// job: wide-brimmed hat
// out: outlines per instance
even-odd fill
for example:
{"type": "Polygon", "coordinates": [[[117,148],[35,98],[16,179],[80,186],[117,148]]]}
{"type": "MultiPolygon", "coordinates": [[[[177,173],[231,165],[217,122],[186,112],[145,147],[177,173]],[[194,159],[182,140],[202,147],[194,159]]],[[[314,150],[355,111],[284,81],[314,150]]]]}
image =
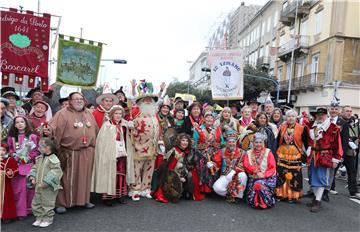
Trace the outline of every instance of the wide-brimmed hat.
{"type": "Polygon", "coordinates": [[[103,93],[96,98],[96,102],[99,106],[100,105],[103,99],[106,98],[111,98],[113,101],[113,105],[117,105],[119,102],[119,101],[118,97],[114,94],[112,92],[110,87],[108,86],[104,86],[103,93]]]}
{"type": "Polygon", "coordinates": [[[151,82],[147,82],[144,80],[142,80],[140,84],[139,83],[137,87],[138,95],[135,99],[136,104],[137,103],[141,100],[147,97],[150,97],[154,99],[154,101],[156,101],[158,100],[158,96],[155,94],[154,93],[153,85],[151,82]]]}
{"type": "Polygon", "coordinates": [[[254,98],[250,99],[247,103],[247,105],[250,105],[252,103],[260,104],[260,102],[256,99],[258,98],[254,98]]]}
{"type": "Polygon", "coordinates": [[[38,100],[40,101],[35,101],[37,102],[33,103],[33,107],[38,104],[42,104],[46,107],[46,111],[47,111],[49,107],[48,103],[47,103],[44,101],[38,100]]]}
{"type": "Polygon", "coordinates": [[[315,115],[320,114],[327,114],[328,112],[327,113],[327,108],[325,107],[317,107],[316,110],[315,115]]]}
{"type": "Polygon", "coordinates": [[[10,97],[8,96],[12,96],[16,98],[16,100],[20,100],[20,97],[16,94],[15,89],[16,88],[10,87],[3,87],[1,90],[1,96],[5,98],[10,97]]]}
{"type": "Polygon", "coordinates": [[[35,87],[37,88],[30,89],[26,95],[27,98],[32,98],[32,96],[35,92],[39,92],[43,93],[40,88],[41,87],[35,87]]]}
{"type": "Polygon", "coordinates": [[[60,105],[64,102],[69,101],[69,98],[67,97],[65,98],[60,98],[58,101],[60,105]]]}

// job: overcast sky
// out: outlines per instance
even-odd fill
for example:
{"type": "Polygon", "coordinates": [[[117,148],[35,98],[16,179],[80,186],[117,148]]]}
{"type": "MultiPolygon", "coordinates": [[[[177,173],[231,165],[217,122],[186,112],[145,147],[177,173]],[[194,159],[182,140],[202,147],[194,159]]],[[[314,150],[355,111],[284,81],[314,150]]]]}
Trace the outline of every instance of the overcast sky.
{"type": "MultiPolygon", "coordinates": [[[[99,76],[103,82],[111,82],[115,89],[116,82],[114,78],[119,78],[117,85],[129,85],[129,81],[134,78],[138,80],[145,78],[157,85],[163,81],[168,83],[175,77],[182,81],[189,79],[189,70],[190,64],[186,61],[195,61],[199,54],[207,45],[207,40],[220,16],[226,14],[240,5],[241,1],[233,0],[216,1],[212,0],[183,0],[179,1],[161,0],[131,0],[126,1],[104,0],[99,1],[71,0],[41,0],[40,5],[40,12],[44,12],[62,16],[60,28],[60,33],[79,37],[81,26],[83,30],[83,38],[107,43],[103,50],[102,59],[126,59],[129,64],[111,64],[111,62],[102,62],[105,66],[99,76]]],[[[23,6],[25,10],[37,10],[37,0],[1,0],[0,5],[4,7],[16,7],[23,6]]],[[[246,4],[255,4],[264,5],[267,0],[246,0],[246,4]]],[[[55,19],[52,23],[54,26],[55,19]]]]}

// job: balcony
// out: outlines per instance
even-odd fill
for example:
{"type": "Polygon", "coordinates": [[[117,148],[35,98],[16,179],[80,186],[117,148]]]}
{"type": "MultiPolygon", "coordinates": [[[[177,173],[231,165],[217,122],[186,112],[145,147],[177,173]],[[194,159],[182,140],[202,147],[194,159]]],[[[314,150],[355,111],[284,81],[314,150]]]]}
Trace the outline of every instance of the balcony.
{"type": "Polygon", "coordinates": [[[270,56],[264,56],[260,57],[257,59],[256,66],[259,68],[263,69],[267,69],[269,68],[271,59],[270,56]]]}
{"type": "Polygon", "coordinates": [[[318,1],[310,0],[293,0],[293,1],[289,3],[286,7],[282,9],[280,15],[280,19],[279,21],[288,26],[289,26],[294,23],[295,20],[296,10],[297,7],[297,10],[298,17],[305,15],[308,15],[310,11],[310,8],[318,1]]]}
{"type": "Polygon", "coordinates": [[[291,53],[294,48],[294,57],[297,57],[303,54],[307,54],[308,53],[309,43],[309,36],[300,35],[299,34],[295,40],[292,39],[288,42],[284,44],[279,47],[278,56],[280,59],[281,60],[284,62],[288,61],[291,57],[291,53]]]}
{"type": "MultiPolygon", "coordinates": [[[[315,88],[323,86],[325,84],[325,73],[312,73],[310,74],[298,77],[292,79],[291,88],[294,91],[313,91],[316,89],[315,88]]],[[[281,90],[285,90],[288,89],[289,84],[288,80],[285,80],[280,82],[280,86],[281,90]]]]}

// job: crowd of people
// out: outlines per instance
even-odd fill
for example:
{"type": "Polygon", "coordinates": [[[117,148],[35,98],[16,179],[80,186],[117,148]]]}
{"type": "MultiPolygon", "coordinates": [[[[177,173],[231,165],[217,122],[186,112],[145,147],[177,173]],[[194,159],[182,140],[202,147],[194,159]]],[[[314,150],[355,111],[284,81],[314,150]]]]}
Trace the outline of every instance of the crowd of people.
{"type": "Polygon", "coordinates": [[[159,94],[155,94],[151,83],[143,81],[139,84],[132,80],[132,96],[128,96],[120,89],[114,93],[104,91],[96,100],[97,108],[90,108],[82,92],[73,92],[66,98],[60,99],[61,108],[56,112],[52,112],[40,89],[36,88],[29,93],[30,101],[19,107],[20,98],[13,87],[4,87],[1,91],[1,180],[0,184],[1,216],[3,222],[24,218],[33,213],[36,219],[32,226],[46,227],[52,224],[55,212],[62,214],[76,205],[89,209],[96,207],[90,201],[90,193],[97,193],[105,205],[111,206],[117,202],[123,205],[129,197],[133,202],[144,198],[153,199],[161,203],[177,202],[182,199],[201,201],[209,194],[215,193],[234,203],[245,201],[252,207],[262,209],[271,208],[279,201],[295,202],[308,195],[312,199],[307,205],[310,211],[316,213],[321,209],[321,200],[329,201],[329,193],[336,194],[334,177],[338,168],[343,164],[347,171],[349,197],[360,198],[357,186],[359,131],[359,120],[353,115],[351,106],[341,106],[336,98],[326,107],[319,107],[313,112],[299,114],[290,107],[277,108],[269,98],[262,105],[255,99],[248,100],[239,113],[237,106],[224,107],[220,112],[208,104],[197,102],[187,103],[180,98],[170,99],[165,92],[165,85],[161,85],[159,94]],[[308,173],[310,190],[304,194],[303,183],[303,168],[308,173]]]}

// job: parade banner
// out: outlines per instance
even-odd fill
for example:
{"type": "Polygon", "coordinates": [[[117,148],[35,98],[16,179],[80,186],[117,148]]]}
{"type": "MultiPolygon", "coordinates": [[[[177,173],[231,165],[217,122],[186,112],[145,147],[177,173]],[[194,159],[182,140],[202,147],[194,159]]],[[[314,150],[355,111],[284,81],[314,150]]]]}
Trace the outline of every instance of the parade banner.
{"type": "Polygon", "coordinates": [[[87,44],[80,38],[80,42],[76,42],[73,37],[70,37],[70,40],[66,40],[61,34],[59,37],[58,59],[57,70],[57,83],[86,88],[91,88],[96,86],[97,78],[99,70],[102,48],[102,43],[97,43],[96,46],[92,40],[87,44]]]}
{"type": "Polygon", "coordinates": [[[18,9],[10,8],[9,11],[0,11],[0,26],[1,30],[0,45],[0,52],[1,54],[0,61],[2,76],[2,85],[9,85],[10,74],[15,74],[14,84],[22,85],[24,80],[24,76],[28,76],[27,81],[30,88],[34,87],[35,81],[35,77],[41,77],[41,87],[43,91],[47,91],[48,87],[48,69],[49,49],[50,27],[51,14],[41,14],[44,16],[37,16],[31,11],[24,11],[24,13],[18,13],[18,9]]]}
{"type": "Polygon", "coordinates": [[[209,52],[209,62],[211,70],[211,84],[212,98],[215,100],[243,100],[243,59],[241,50],[215,50],[209,52]]]}

